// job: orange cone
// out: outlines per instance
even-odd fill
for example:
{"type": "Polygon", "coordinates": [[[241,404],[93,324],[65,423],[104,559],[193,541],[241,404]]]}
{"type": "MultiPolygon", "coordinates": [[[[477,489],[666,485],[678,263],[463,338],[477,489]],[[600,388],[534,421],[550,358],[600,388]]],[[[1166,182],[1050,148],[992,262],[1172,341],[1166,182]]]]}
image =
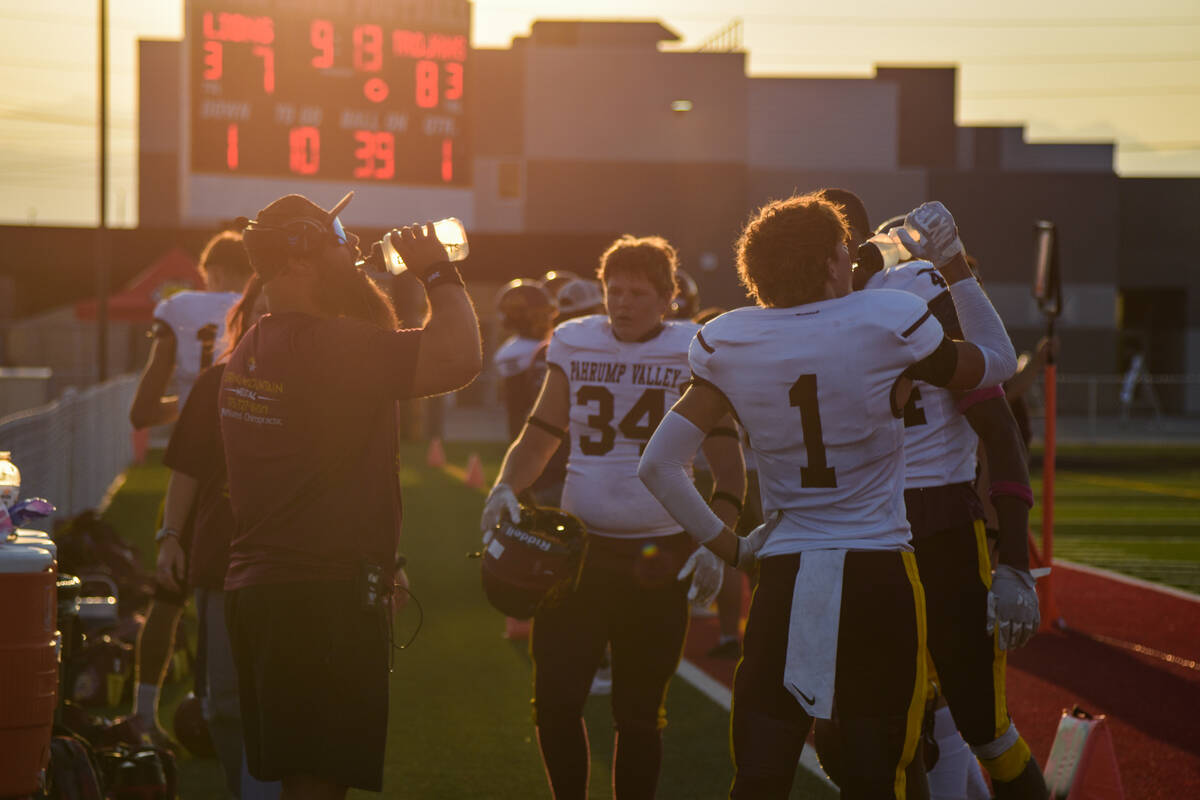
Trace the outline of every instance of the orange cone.
{"type": "Polygon", "coordinates": [[[529,639],[531,628],[531,622],[527,620],[521,620],[510,617],[506,617],[505,631],[503,635],[505,639],[516,641],[529,639]]]}
{"type": "Polygon", "coordinates": [[[1067,800],[1125,800],[1111,736],[1104,715],[1094,717],[1076,707],[1069,712],[1064,710],[1044,773],[1051,797],[1067,800]]]}
{"type": "Polygon", "coordinates": [[[442,443],[440,438],[434,437],[431,441],[427,451],[426,460],[429,467],[441,469],[445,465],[446,459],[442,443]]]}
{"type": "Polygon", "coordinates": [[[465,485],[470,488],[479,489],[484,486],[484,480],[483,469],[480,457],[477,453],[472,453],[469,458],[467,468],[465,479],[465,485]]]}

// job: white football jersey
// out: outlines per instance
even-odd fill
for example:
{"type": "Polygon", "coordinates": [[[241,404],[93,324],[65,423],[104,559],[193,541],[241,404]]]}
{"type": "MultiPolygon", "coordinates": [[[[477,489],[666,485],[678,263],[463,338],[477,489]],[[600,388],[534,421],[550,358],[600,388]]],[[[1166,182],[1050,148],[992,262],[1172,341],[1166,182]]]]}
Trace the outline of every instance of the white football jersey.
{"type": "Polygon", "coordinates": [[[903,425],[891,409],[891,390],[905,368],[932,353],[943,339],[942,327],[919,299],[907,293],[882,290],[857,292],[844,297],[788,308],[747,307],[731,311],[709,322],[696,337],[689,351],[694,376],[715,386],[726,396],[746,431],[757,465],[764,519],[779,519],[758,556],[762,557],[819,549],[909,549],[910,534],[903,498],[903,425]]]}
{"type": "Polygon", "coordinates": [[[689,379],[688,347],[699,326],[685,321],[666,321],[658,334],[645,342],[621,342],[614,337],[607,315],[594,315],[566,322],[555,329],[548,350],[547,363],[561,369],[568,379],[570,396],[569,436],[570,448],[561,507],[581,518],[593,534],[634,538],[679,533],[681,528],[639,479],[636,471],[646,443],[689,379]]]}
{"type": "MultiPolygon", "coordinates": [[[[926,488],[974,480],[978,437],[964,415],[958,409],[954,395],[947,390],[919,381],[914,383],[913,393],[904,411],[906,488],[926,488]]],[[[867,289],[892,289],[909,292],[921,298],[940,320],[957,319],[945,280],[931,263],[919,260],[906,262],[875,274],[867,283],[867,289]]],[[[960,337],[960,331],[950,330],[949,335],[960,337]]]]}
{"type": "Polygon", "coordinates": [[[181,410],[198,374],[213,363],[222,353],[226,314],[241,298],[240,292],[181,291],[159,302],[154,311],[154,318],[169,326],[176,339],[175,367],[169,391],[177,395],[181,410]]]}
{"type": "Polygon", "coordinates": [[[533,366],[535,355],[545,340],[513,336],[500,345],[493,357],[493,363],[500,377],[505,378],[511,377],[529,369],[533,366]]]}

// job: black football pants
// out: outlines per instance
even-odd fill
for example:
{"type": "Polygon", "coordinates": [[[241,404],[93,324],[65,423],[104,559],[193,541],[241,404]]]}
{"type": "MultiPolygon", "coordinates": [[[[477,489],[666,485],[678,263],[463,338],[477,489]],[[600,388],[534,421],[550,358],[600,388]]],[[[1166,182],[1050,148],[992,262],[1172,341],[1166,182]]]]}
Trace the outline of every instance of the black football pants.
{"type": "MultiPolygon", "coordinates": [[[[848,766],[841,779],[842,798],[870,800],[903,796],[906,770],[917,746],[924,705],[926,675],[925,664],[924,598],[912,553],[893,551],[851,551],[845,559],[837,655],[834,708],[840,720],[838,749],[848,766]]],[[[813,721],[783,684],[794,586],[802,554],[763,558],[747,624],[742,659],[735,672],[731,726],[736,777],[729,797],[739,800],[781,800],[789,796],[801,751],[813,721]]]]}
{"type": "Polygon", "coordinates": [[[635,800],[654,797],[661,763],[661,730],[666,726],[665,697],[668,684],[679,663],[688,625],[687,585],[674,578],[692,546],[686,534],[652,539],[605,541],[605,537],[592,537],[577,589],[536,612],[531,633],[531,648],[534,665],[534,705],[539,744],[555,799],[580,800],[586,797],[590,762],[587,735],[582,713],[596,669],[601,664],[606,644],[611,644],[612,670],[612,710],[617,733],[613,774],[613,795],[618,800],[635,800]]]}

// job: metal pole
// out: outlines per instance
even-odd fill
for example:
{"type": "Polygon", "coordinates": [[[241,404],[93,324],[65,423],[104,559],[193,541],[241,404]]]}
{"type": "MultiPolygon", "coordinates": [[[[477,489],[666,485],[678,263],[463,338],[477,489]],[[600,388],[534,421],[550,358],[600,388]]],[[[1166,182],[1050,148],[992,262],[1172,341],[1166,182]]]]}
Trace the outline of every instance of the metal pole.
{"type": "Polygon", "coordinates": [[[106,381],[108,373],[108,337],[109,331],[108,306],[110,286],[110,258],[107,225],[107,199],[108,177],[107,148],[107,95],[108,81],[107,58],[107,0],[99,0],[98,26],[99,34],[99,130],[98,134],[99,164],[99,202],[95,249],[97,308],[97,376],[100,382],[106,381]]]}

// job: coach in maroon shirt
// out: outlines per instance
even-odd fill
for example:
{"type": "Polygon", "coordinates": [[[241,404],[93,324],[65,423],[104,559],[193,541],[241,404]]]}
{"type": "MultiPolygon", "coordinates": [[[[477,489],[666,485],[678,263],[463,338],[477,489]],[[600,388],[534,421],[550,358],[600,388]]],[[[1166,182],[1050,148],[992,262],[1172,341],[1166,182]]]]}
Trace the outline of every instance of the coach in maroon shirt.
{"type": "Polygon", "coordinates": [[[342,798],[349,787],[380,791],[387,720],[388,648],[385,591],[372,593],[371,586],[391,587],[401,515],[396,475],[395,401],[456,390],[473,380],[482,367],[478,321],[457,270],[450,264],[430,225],[404,228],[395,242],[403,260],[426,288],[431,314],[423,330],[398,330],[391,304],[355,265],[356,238],[346,233],[337,216],[349,195],[328,212],[299,195],[288,195],[267,206],[248,225],[243,237],[251,263],[263,282],[270,312],[242,338],[224,373],[219,401],[231,499],[236,525],[225,582],[227,616],[238,675],[248,768],[257,779],[283,781],[283,798],[342,798]]]}

